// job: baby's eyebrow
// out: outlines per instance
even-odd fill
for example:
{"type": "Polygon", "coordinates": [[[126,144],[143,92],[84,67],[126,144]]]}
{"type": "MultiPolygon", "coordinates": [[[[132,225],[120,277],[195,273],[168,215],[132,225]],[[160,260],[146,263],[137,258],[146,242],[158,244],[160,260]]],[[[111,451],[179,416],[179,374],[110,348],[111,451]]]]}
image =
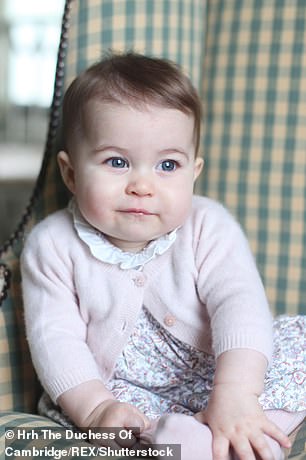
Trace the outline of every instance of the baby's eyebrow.
{"type": "Polygon", "coordinates": [[[126,154],[127,150],[121,147],[113,145],[103,144],[91,150],[93,154],[98,153],[100,153],[108,150],[112,150],[122,154],[126,154]]]}
{"type": "Polygon", "coordinates": [[[187,151],[183,149],[174,147],[175,148],[168,148],[163,150],[158,153],[163,154],[177,154],[177,153],[182,155],[188,158],[190,157],[190,152],[187,151]]]}
{"type": "MultiPolygon", "coordinates": [[[[92,153],[93,155],[109,151],[113,151],[114,152],[122,155],[126,155],[128,154],[128,150],[124,148],[117,145],[106,144],[102,144],[92,149],[92,153]]],[[[158,152],[156,152],[160,155],[164,155],[179,154],[183,156],[187,159],[189,159],[192,155],[192,153],[180,147],[171,147],[173,148],[169,148],[163,149],[158,152]]]]}

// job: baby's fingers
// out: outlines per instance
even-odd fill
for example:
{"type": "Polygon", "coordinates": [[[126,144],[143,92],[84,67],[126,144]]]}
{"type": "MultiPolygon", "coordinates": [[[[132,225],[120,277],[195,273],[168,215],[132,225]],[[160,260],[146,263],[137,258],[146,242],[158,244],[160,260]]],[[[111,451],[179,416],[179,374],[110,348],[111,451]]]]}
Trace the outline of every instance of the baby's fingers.
{"type": "Polygon", "coordinates": [[[280,444],[282,439],[283,441],[282,445],[290,447],[290,440],[288,444],[284,444],[288,438],[275,426],[269,423],[263,430],[254,429],[245,439],[239,437],[231,439],[231,443],[236,454],[235,460],[238,458],[241,460],[254,460],[256,455],[256,459],[265,460],[274,460],[280,458],[281,452],[280,444]]]}
{"type": "Polygon", "coordinates": [[[275,458],[271,449],[267,441],[268,437],[264,436],[262,432],[258,432],[257,434],[256,432],[250,436],[249,440],[252,446],[254,452],[256,452],[257,456],[256,458],[258,458],[262,460],[275,460],[275,458]]]}
{"type": "Polygon", "coordinates": [[[213,458],[215,460],[229,460],[229,449],[230,445],[228,439],[225,437],[221,435],[214,435],[213,438],[212,446],[213,458]]]}
{"type": "Polygon", "coordinates": [[[280,428],[277,427],[274,423],[269,421],[266,425],[264,429],[265,434],[269,436],[279,443],[282,447],[289,449],[291,447],[291,443],[289,439],[280,428]]]}
{"type": "MultiPolygon", "coordinates": [[[[235,460],[256,460],[255,453],[251,442],[251,438],[241,433],[237,433],[233,435],[232,434],[230,443],[233,454],[232,458],[235,460]]],[[[274,458],[269,456],[260,460],[271,460],[274,458]]]]}
{"type": "Polygon", "coordinates": [[[142,432],[149,428],[151,424],[150,420],[140,411],[135,407],[130,405],[129,406],[129,410],[125,412],[125,416],[123,419],[123,426],[127,428],[132,428],[136,427],[138,429],[142,432]]]}
{"type": "Polygon", "coordinates": [[[233,436],[230,443],[225,437],[215,437],[213,443],[213,460],[228,460],[229,458],[233,458],[236,460],[255,460],[259,458],[261,460],[275,460],[273,455],[262,433],[258,433],[258,435],[248,437],[240,435],[233,436]],[[233,457],[229,456],[229,446],[233,452],[233,457]],[[255,457],[255,451],[259,455],[255,457]]]}

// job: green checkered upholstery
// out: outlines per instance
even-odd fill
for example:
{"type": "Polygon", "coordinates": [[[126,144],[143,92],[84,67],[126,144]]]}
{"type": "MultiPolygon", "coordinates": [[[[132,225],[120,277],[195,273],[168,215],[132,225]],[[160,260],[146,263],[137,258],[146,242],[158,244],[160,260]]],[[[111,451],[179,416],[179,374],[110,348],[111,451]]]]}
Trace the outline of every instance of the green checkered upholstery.
{"type": "MultiPolygon", "coordinates": [[[[9,458],[32,458],[47,459],[58,458],[59,453],[62,452],[63,458],[69,459],[76,458],[87,458],[85,457],[100,458],[87,455],[75,455],[79,452],[82,452],[81,448],[88,447],[88,445],[85,441],[77,440],[67,440],[63,428],[46,418],[40,416],[17,412],[3,411],[1,414],[0,437],[0,459],[9,458]],[[43,435],[43,430],[51,430],[52,433],[60,433],[59,439],[51,439],[51,435],[43,435]],[[19,428],[15,432],[14,439],[5,438],[5,432],[15,428],[19,428]],[[24,455],[20,455],[12,456],[12,449],[15,451],[25,451],[24,455]],[[26,434],[32,431],[36,432],[31,439],[26,439],[26,434]],[[43,455],[37,455],[37,450],[43,450],[43,455]],[[25,452],[27,451],[36,454],[31,457],[25,452]],[[25,433],[24,438],[19,434],[20,439],[18,439],[18,433],[25,433]],[[5,458],[6,448],[11,449],[5,458]]],[[[112,460],[118,458],[113,456],[112,460]]],[[[107,460],[110,457],[103,457],[107,460]]]]}
{"type": "Polygon", "coordinates": [[[141,53],[169,58],[181,64],[197,86],[199,86],[201,75],[201,64],[204,40],[205,0],[171,0],[137,1],[91,0],[87,2],[76,2],[75,8],[78,10],[71,20],[70,45],[72,52],[68,52],[67,71],[67,82],[91,63],[95,61],[109,49],[114,51],[133,50],[141,53]]]}
{"type": "MultiPolygon", "coordinates": [[[[42,167],[32,198],[18,228],[12,237],[0,250],[0,404],[2,425],[39,425],[44,422],[34,415],[40,390],[31,362],[24,333],[22,302],[20,288],[19,258],[24,236],[37,221],[65,204],[67,197],[56,166],[55,155],[60,146],[60,106],[63,92],[75,75],[110,49],[117,51],[130,50],[169,58],[181,64],[203,95],[204,114],[203,133],[203,151],[205,159],[205,171],[197,186],[197,192],[208,195],[221,201],[233,211],[247,232],[265,284],[272,310],[276,313],[305,313],[306,276],[306,208],[305,204],[306,168],[306,71],[305,34],[306,8],[302,0],[159,0],[67,0],[66,2],[49,128],[42,167]]],[[[301,432],[291,452],[291,458],[300,458],[305,433],[301,432]]]]}
{"type": "Polygon", "coordinates": [[[230,208],[245,228],[258,263],[273,313],[306,313],[306,60],[306,10],[304,1],[292,0],[252,0],[244,1],[210,0],[208,4],[206,44],[203,81],[204,121],[203,147],[207,169],[198,190],[223,202],[230,208]]]}

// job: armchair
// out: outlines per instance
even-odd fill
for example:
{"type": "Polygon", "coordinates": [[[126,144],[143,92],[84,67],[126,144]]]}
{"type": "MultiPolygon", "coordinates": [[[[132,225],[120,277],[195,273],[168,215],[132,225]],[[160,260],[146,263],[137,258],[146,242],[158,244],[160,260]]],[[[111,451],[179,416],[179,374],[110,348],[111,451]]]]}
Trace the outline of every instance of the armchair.
{"type": "MultiPolygon", "coordinates": [[[[279,3],[274,0],[245,2],[220,0],[158,0],[154,1],[66,0],[63,18],[55,80],[54,93],[42,166],[31,198],[16,230],[0,249],[0,418],[1,433],[0,456],[5,450],[4,428],[11,426],[41,427],[57,425],[37,415],[36,406],[41,389],[33,368],[24,332],[22,300],[20,286],[19,258],[24,238],[33,225],[49,213],[65,205],[68,198],[56,167],[56,154],[61,145],[60,107],[64,91],[76,74],[96,60],[108,49],[121,50],[133,49],[139,52],[167,57],[181,64],[203,95],[204,116],[202,145],[205,161],[205,173],[197,188],[198,193],[208,195],[221,201],[235,214],[247,233],[262,276],[273,313],[306,314],[306,128],[306,69],[305,54],[306,32],[306,11],[303,3],[297,0],[285,0],[279,3]]],[[[294,444],[286,458],[303,460],[305,453],[306,423],[293,434],[294,444]]],[[[70,442],[52,441],[50,445],[63,446],[70,442]]],[[[27,445],[30,441],[19,440],[19,449],[27,445]]]]}

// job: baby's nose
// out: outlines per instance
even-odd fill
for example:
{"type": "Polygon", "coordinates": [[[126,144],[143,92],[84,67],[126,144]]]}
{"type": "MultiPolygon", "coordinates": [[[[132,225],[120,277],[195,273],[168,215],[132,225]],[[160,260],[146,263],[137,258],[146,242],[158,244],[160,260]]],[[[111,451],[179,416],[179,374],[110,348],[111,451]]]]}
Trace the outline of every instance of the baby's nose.
{"type": "Polygon", "coordinates": [[[143,175],[145,174],[134,175],[130,180],[127,186],[126,192],[129,194],[141,196],[149,196],[153,195],[154,191],[154,184],[152,178],[148,175],[150,174],[143,175]]]}

